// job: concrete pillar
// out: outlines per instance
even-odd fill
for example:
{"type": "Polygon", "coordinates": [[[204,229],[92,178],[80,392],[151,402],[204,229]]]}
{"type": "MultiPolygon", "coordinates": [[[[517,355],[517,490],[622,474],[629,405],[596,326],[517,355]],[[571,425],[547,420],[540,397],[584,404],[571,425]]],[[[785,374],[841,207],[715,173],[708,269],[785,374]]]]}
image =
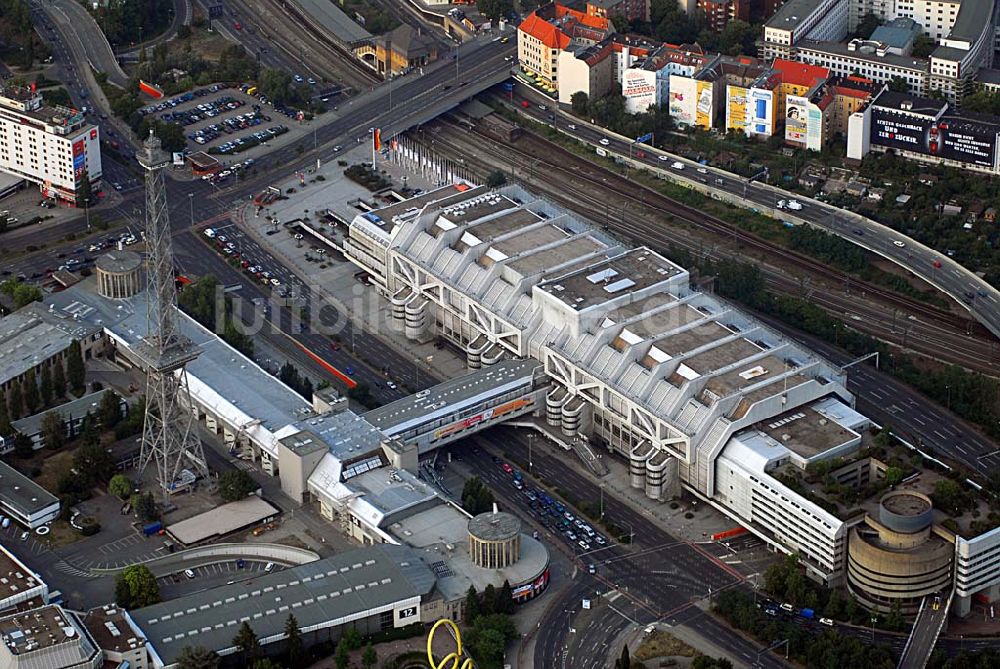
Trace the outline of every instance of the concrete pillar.
{"type": "Polygon", "coordinates": [[[971,611],[972,596],[966,596],[964,597],[955,595],[953,599],[951,608],[951,612],[955,615],[961,618],[967,617],[971,611]]]}

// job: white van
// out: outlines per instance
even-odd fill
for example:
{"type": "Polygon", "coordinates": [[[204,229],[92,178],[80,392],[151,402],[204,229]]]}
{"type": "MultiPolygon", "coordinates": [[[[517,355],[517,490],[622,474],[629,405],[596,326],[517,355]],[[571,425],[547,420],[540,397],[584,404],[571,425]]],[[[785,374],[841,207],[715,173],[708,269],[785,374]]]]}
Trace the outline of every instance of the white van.
{"type": "Polygon", "coordinates": [[[205,236],[211,239],[216,237],[216,231],[212,228],[206,228],[204,231],[205,236]]]}

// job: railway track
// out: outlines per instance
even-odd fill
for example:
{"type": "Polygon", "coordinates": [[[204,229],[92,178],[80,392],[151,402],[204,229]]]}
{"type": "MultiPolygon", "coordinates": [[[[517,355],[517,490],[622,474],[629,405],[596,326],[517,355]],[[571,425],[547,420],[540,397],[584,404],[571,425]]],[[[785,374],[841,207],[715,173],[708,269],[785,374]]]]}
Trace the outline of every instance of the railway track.
{"type": "Polygon", "coordinates": [[[325,71],[325,75],[337,80],[356,91],[365,90],[380,80],[374,71],[359,61],[349,50],[334,39],[323,29],[317,25],[291,0],[230,0],[244,17],[250,17],[256,28],[265,39],[282,42],[288,54],[300,54],[300,58],[314,59],[313,66],[325,71]]]}
{"type": "MultiPolygon", "coordinates": [[[[483,175],[495,169],[516,169],[522,177],[530,177],[533,188],[544,191],[547,197],[593,221],[599,221],[603,212],[606,229],[637,244],[646,244],[662,249],[683,248],[700,258],[716,260],[747,259],[745,249],[733,244],[734,237],[732,228],[699,212],[644,189],[642,201],[635,190],[618,189],[625,180],[569,153],[544,144],[545,154],[537,155],[512,144],[502,144],[444,120],[447,131],[434,134],[434,149],[461,157],[470,168],[479,167],[483,175]],[[706,243],[685,226],[711,233],[712,243],[706,243]],[[679,219],[679,224],[664,224],[667,216],[679,219]]],[[[1000,373],[999,351],[995,340],[970,336],[955,326],[956,318],[933,308],[920,310],[918,315],[897,315],[882,302],[883,291],[868,292],[867,286],[847,276],[856,293],[841,293],[846,276],[806,257],[804,263],[790,262],[791,266],[810,270],[818,265],[819,284],[792,275],[783,268],[760,263],[769,290],[807,299],[857,330],[934,358],[993,375],[1000,373]],[[836,283],[834,291],[822,281],[836,283]]],[[[739,244],[773,255],[776,250],[750,235],[752,246],[739,235],[734,235],[739,244]]],[[[892,304],[910,306],[909,300],[892,304]]]]}

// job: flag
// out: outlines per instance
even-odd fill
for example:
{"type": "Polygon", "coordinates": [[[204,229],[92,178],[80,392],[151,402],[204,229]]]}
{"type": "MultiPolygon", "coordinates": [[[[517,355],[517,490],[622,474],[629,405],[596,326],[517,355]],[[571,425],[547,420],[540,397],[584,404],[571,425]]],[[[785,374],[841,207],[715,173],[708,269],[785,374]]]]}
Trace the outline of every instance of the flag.
{"type": "Polygon", "coordinates": [[[380,128],[375,128],[373,134],[374,151],[381,151],[381,132],[380,128]]]}

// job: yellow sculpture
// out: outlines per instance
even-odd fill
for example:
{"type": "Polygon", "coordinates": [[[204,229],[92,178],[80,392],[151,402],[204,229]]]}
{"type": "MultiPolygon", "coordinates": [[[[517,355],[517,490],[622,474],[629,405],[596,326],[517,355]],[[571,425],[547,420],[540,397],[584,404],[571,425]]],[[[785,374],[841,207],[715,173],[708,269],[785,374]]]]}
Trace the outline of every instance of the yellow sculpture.
{"type": "Polygon", "coordinates": [[[470,657],[464,656],[463,662],[463,652],[460,632],[456,623],[449,619],[442,618],[433,625],[428,635],[427,642],[427,656],[431,669],[475,669],[475,664],[470,657]],[[448,626],[456,644],[456,650],[443,657],[439,662],[434,658],[432,646],[436,630],[442,625],[448,626]],[[446,664],[450,661],[451,665],[446,664]]]}

